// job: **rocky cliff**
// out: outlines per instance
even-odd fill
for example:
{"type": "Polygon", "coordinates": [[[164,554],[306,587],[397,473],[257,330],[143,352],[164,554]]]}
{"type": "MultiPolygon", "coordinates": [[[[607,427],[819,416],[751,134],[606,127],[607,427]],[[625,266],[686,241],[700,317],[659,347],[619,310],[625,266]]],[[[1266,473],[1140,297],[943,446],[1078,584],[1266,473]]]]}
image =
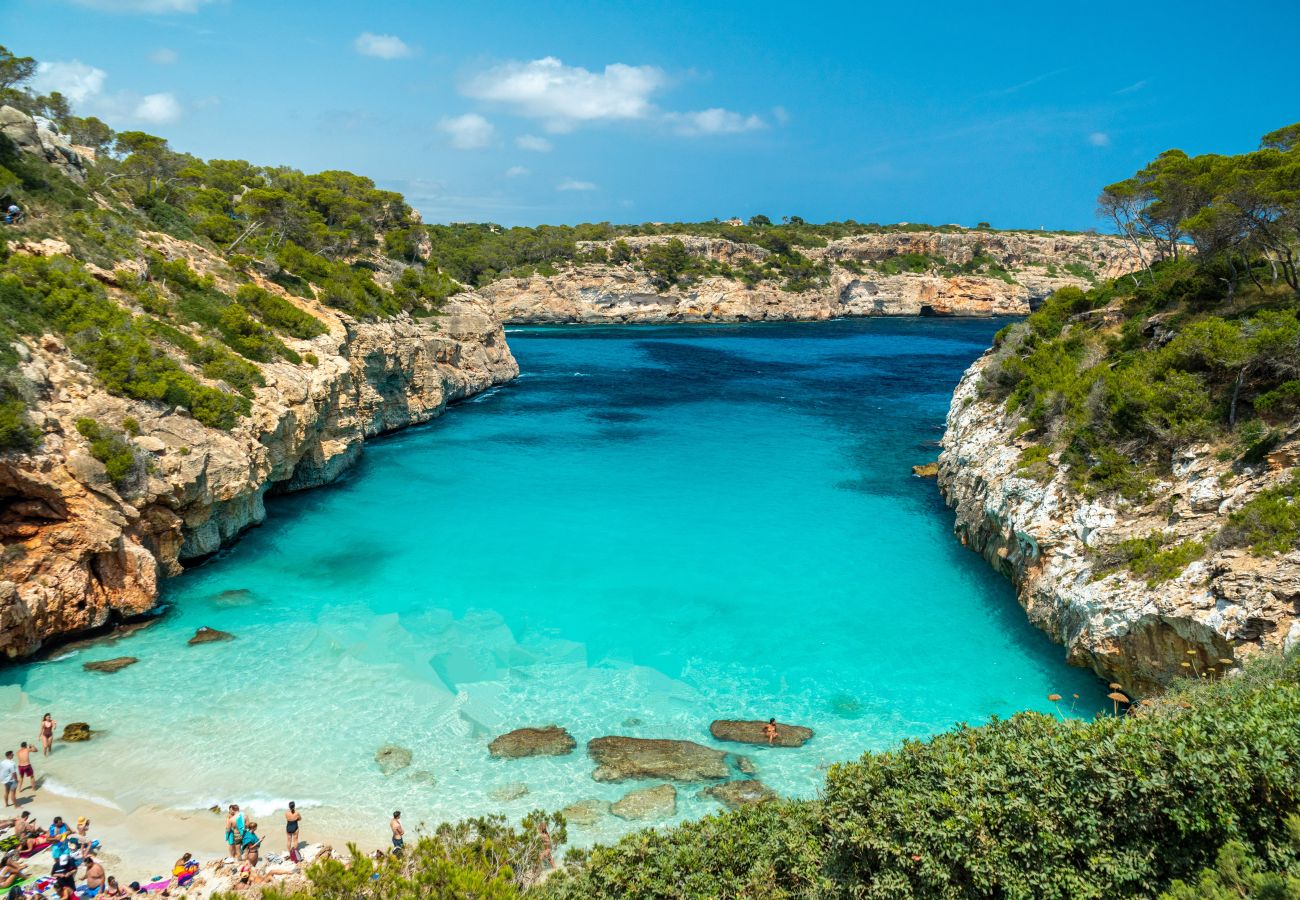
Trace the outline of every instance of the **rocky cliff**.
{"type": "MultiPolygon", "coordinates": [[[[671,236],[624,238],[634,257],[622,265],[592,264],[571,266],[554,275],[502,279],[481,289],[506,323],[636,323],[804,320],[883,315],[935,315],[980,316],[1026,314],[1036,302],[1063,285],[1089,285],[1091,277],[1113,277],[1139,267],[1132,244],[1110,236],[969,231],[961,232],[888,232],[847,237],[818,248],[799,248],[802,254],[829,271],[818,288],[790,292],[773,280],[749,286],[737,278],[714,275],[664,290],[636,262],[649,247],[675,239],[671,236]],[[936,262],[932,272],[889,274],[888,260],[910,254],[924,254],[936,262]],[[982,274],[942,274],[971,262],[976,256],[994,260],[1007,271],[1005,277],[982,274]]],[[[762,262],[770,253],[762,247],[715,238],[678,236],[691,256],[727,265],[762,262]]],[[[580,244],[581,250],[608,252],[615,242],[580,244]]]]}
{"type": "Polygon", "coordinates": [[[1064,646],[1070,660],[1139,695],[1154,691],[1178,676],[1223,673],[1226,661],[1300,638],[1300,551],[1256,557],[1244,549],[1214,549],[1213,539],[1229,515],[1261,491],[1284,480],[1300,455],[1300,442],[1294,435],[1256,466],[1235,470],[1209,446],[1190,446],[1175,459],[1171,475],[1153,486],[1142,503],[1086,499],[1073,491],[1057,456],[1048,459],[1051,476],[1044,481],[1029,477],[1019,464],[1028,440],[1019,436],[1021,420],[998,401],[981,399],[977,383],[991,356],[986,355],[968,370],[954,393],[939,463],[939,486],[955,513],[958,538],[1010,579],[1031,622],[1064,646]],[[1154,584],[1125,571],[1106,573],[1101,552],[1121,541],[1160,532],[1173,541],[1198,540],[1213,548],[1174,579],[1154,584]]]}
{"type": "MultiPolygon", "coordinates": [[[[0,539],[5,544],[0,583],[0,651],[12,658],[31,654],[47,642],[150,610],[157,604],[159,580],[216,551],[265,517],[264,497],[271,491],[304,489],[331,482],[356,461],[367,437],[433,419],[455,401],[512,378],[519,372],[491,306],[473,293],[452,296],[437,318],[358,322],[323,306],[303,303],[330,328],[327,334],[294,344],[308,362],[263,364],[266,386],[257,390],[251,414],[228,433],[205,427],[185,412],[108,395],[59,339],[49,336],[20,344],[21,372],[37,395],[33,420],[44,436],[38,453],[0,456],[0,539]],[[147,471],[129,491],[116,489],[74,425],[82,416],[109,423],[134,419],[140,427],[132,440],[137,455],[147,460],[147,471]]],[[[190,247],[196,260],[203,256],[202,248],[190,247]]],[[[98,273],[112,287],[113,273],[98,273]]]]}

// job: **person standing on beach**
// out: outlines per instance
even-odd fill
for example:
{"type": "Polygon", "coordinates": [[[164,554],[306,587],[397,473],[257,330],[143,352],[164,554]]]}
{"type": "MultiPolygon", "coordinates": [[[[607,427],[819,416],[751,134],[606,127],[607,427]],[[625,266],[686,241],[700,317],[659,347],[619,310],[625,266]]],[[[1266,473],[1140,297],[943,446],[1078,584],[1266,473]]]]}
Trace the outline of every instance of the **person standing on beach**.
{"type": "Polygon", "coordinates": [[[298,833],[302,816],[296,809],[296,803],[291,801],[285,814],[286,822],[287,846],[288,852],[292,861],[298,862],[298,848],[300,844],[300,839],[298,833]]]}
{"type": "Polygon", "coordinates": [[[228,812],[225,837],[229,850],[229,856],[233,858],[238,857],[243,838],[244,828],[243,817],[237,804],[230,804],[228,812]]]}
{"type": "Polygon", "coordinates": [[[16,758],[18,777],[18,792],[22,789],[23,779],[29,780],[32,792],[36,792],[36,785],[33,767],[31,763],[31,754],[33,749],[24,740],[18,749],[16,758]]]}
{"type": "Polygon", "coordinates": [[[404,829],[400,821],[401,812],[399,810],[394,812],[390,823],[390,827],[392,834],[392,841],[393,853],[401,857],[404,846],[404,829]]]}
{"type": "Polygon", "coordinates": [[[39,734],[43,749],[43,753],[47,756],[51,754],[52,750],[52,745],[55,729],[57,724],[50,713],[46,713],[43,717],[40,726],[40,732],[39,734]]]}
{"type": "Polygon", "coordinates": [[[0,782],[4,784],[5,806],[17,806],[17,796],[18,772],[17,765],[14,761],[14,752],[10,750],[5,752],[5,757],[0,762],[0,782]]]}

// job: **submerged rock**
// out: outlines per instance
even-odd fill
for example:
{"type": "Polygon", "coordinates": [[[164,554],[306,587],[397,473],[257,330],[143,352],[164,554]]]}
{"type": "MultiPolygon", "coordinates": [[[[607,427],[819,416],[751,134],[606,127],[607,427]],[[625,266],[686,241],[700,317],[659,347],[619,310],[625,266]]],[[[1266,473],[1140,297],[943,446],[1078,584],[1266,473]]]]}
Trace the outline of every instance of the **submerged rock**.
{"type": "Polygon", "coordinates": [[[412,783],[426,787],[436,787],[437,783],[437,779],[434,773],[424,770],[418,770],[410,773],[407,777],[412,783]]]}
{"type": "Polygon", "coordinates": [[[594,825],[602,818],[610,813],[612,806],[609,802],[593,798],[583,800],[565,807],[561,811],[567,822],[585,827],[590,827],[594,825]]]}
{"type": "Polygon", "coordinates": [[[734,762],[738,770],[742,773],[748,775],[752,775],[756,773],[757,769],[749,757],[742,755],[734,755],[734,762]]]}
{"type": "Polygon", "coordinates": [[[493,801],[504,802],[513,801],[529,794],[531,789],[525,783],[512,783],[504,785],[491,789],[488,795],[493,801]]]}
{"type": "Polygon", "coordinates": [[[93,734],[88,724],[84,722],[73,722],[66,725],[62,734],[61,739],[67,742],[82,742],[90,740],[93,734]]]}
{"type": "Polygon", "coordinates": [[[726,760],[727,754],[690,741],[607,736],[590,740],[587,745],[588,754],[598,764],[592,778],[601,782],[616,782],[631,779],[661,778],[685,782],[727,779],[730,775],[726,760]]]}
{"type": "Polygon", "coordinates": [[[641,820],[665,818],[676,814],[676,789],[669,783],[632,791],[611,805],[610,810],[614,815],[626,820],[641,820]]]}
{"type": "MultiPolygon", "coordinates": [[[[710,731],[714,738],[721,741],[737,742],[768,746],[768,739],[764,729],[766,722],[758,720],[715,720],[710,727],[710,731]]],[[[777,723],[777,736],[770,746],[783,747],[800,747],[815,735],[811,729],[801,726],[777,723]]]]}
{"type": "Polygon", "coordinates": [[[396,745],[385,745],[378,750],[375,755],[375,760],[384,776],[388,776],[408,767],[412,761],[412,751],[396,745]]]}
{"type": "Polygon", "coordinates": [[[696,796],[712,798],[733,809],[743,805],[763,802],[774,799],[778,795],[755,778],[728,782],[707,788],[699,792],[696,796]]]}
{"type": "Polygon", "coordinates": [[[495,758],[516,758],[534,756],[556,756],[570,754],[576,747],[576,740],[563,728],[553,724],[542,728],[520,728],[498,736],[489,745],[489,752],[495,758]]]}
{"type": "Polygon", "coordinates": [[[125,656],[106,660],[89,662],[83,664],[83,670],[112,674],[138,662],[138,658],[129,656],[125,656]]]}
{"type": "Polygon", "coordinates": [[[207,626],[202,626],[195,632],[194,636],[189,639],[188,644],[192,646],[201,644],[233,640],[235,636],[230,633],[211,628],[207,626]]]}

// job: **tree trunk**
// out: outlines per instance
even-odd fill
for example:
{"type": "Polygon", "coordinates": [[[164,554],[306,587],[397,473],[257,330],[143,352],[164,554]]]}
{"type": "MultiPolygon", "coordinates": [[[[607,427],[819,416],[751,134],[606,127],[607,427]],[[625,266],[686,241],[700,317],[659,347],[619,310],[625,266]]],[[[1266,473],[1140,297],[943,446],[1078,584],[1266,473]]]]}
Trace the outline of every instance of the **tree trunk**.
{"type": "Polygon", "coordinates": [[[1246,367],[1243,367],[1239,372],[1235,382],[1230,403],[1229,415],[1229,419],[1228,423],[1231,428],[1235,427],[1239,397],[1246,373],[1246,367]]]}

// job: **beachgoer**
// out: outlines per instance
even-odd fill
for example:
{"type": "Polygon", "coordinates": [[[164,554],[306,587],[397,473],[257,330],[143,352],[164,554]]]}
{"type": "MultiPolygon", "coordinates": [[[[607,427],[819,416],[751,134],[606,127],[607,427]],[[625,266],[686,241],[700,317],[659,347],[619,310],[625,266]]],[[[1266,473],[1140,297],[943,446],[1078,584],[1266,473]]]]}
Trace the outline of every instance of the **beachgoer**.
{"type": "Polygon", "coordinates": [[[41,721],[39,734],[42,745],[44,755],[50,755],[52,751],[52,744],[56,726],[57,724],[50,713],[45,713],[41,721]]]}
{"type": "Polygon", "coordinates": [[[122,898],[128,895],[127,890],[120,886],[115,876],[108,876],[106,885],[102,895],[105,898],[122,898]]]}
{"type": "Polygon", "coordinates": [[[4,784],[5,806],[17,806],[17,796],[18,772],[17,765],[14,760],[14,751],[5,751],[5,757],[0,762],[0,782],[4,784]]]}
{"type": "Polygon", "coordinates": [[[85,878],[87,890],[86,897],[94,897],[103,889],[106,875],[102,865],[95,860],[88,854],[83,861],[86,867],[85,878]]]}
{"type": "Polygon", "coordinates": [[[85,838],[88,836],[88,831],[90,824],[90,820],[86,817],[78,817],[76,828],[76,832],[80,837],[85,838]]]}
{"type": "Polygon", "coordinates": [[[298,862],[298,849],[300,845],[299,831],[302,814],[297,812],[295,802],[291,801],[285,814],[286,821],[287,849],[293,862],[298,862]]]}
{"type": "Polygon", "coordinates": [[[553,858],[553,842],[546,823],[543,819],[538,826],[538,833],[542,844],[541,857],[541,861],[545,863],[551,868],[555,868],[555,862],[553,858]]]}
{"type": "Polygon", "coordinates": [[[768,722],[762,727],[769,746],[774,744],[779,734],[775,718],[770,718],[768,722]]]}
{"type": "Polygon", "coordinates": [[[142,894],[146,892],[142,886],[138,881],[131,881],[128,886],[128,891],[133,894],[142,894]]]}
{"type": "Polygon", "coordinates": [[[11,203],[5,211],[5,224],[17,224],[21,219],[22,212],[20,207],[16,204],[11,203]]]}
{"type": "Polygon", "coordinates": [[[181,858],[177,860],[171,873],[176,877],[178,887],[186,886],[197,874],[199,870],[199,863],[193,858],[191,853],[185,852],[181,858]]]}
{"type": "Polygon", "coordinates": [[[256,866],[258,859],[258,855],[261,839],[256,833],[258,826],[256,822],[249,822],[243,836],[241,850],[246,859],[250,864],[256,866]]]}
{"type": "Polygon", "coordinates": [[[38,827],[28,812],[24,811],[15,821],[15,836],[19,838],[18,850],[25,853],[34,852],[38,846],[43,846],[47,843],[44,838],[44,831],[38,827]]]}
{"type": "Polygon", "coordinates": [[[55,885],[60,897],[64,896],[63,890],[65,886],[75,893],[78,865],[68,853],[55,858],[50,875],[55,878],[55,885]]]}
{"type": "Polygon", "coordinates": [[[226,824],[226,841],[231,859],[237,857],[239,849],[242,844],[244,829],[244,820],[237,804],[230,804],[226,824]]]}
{"type": "Polygon", "coordinates": [[[5,856],[3,866],[0,866],[0,889],[8,888],[25,877],[25,868],[21,861],[21,857],[17,850],[12,850],[5,856]]]}
{"type": "Polygon", "coordinates": [[[399,810],[394,812],[390,823],[390,827],[392,834],[392,840],[393,854],[401,856],[404,848],[404,829],[400,821],[401,812],[399,810]]]}
{"type": "Polygon", "coordinates": [[[48,830],[48,836],[53,841],[65,840],[70,833],[70,829],[61,816],[55,816],[48,830]]]}
{"type": "Polygon", "coordinates": [[[16,754],[17,769],[19,777],[17,790],[21,791],[24,778],[29,781],[31,790],[35,793],[36,785],[31,759],[32,748],[24,740],[16,754]]]}

